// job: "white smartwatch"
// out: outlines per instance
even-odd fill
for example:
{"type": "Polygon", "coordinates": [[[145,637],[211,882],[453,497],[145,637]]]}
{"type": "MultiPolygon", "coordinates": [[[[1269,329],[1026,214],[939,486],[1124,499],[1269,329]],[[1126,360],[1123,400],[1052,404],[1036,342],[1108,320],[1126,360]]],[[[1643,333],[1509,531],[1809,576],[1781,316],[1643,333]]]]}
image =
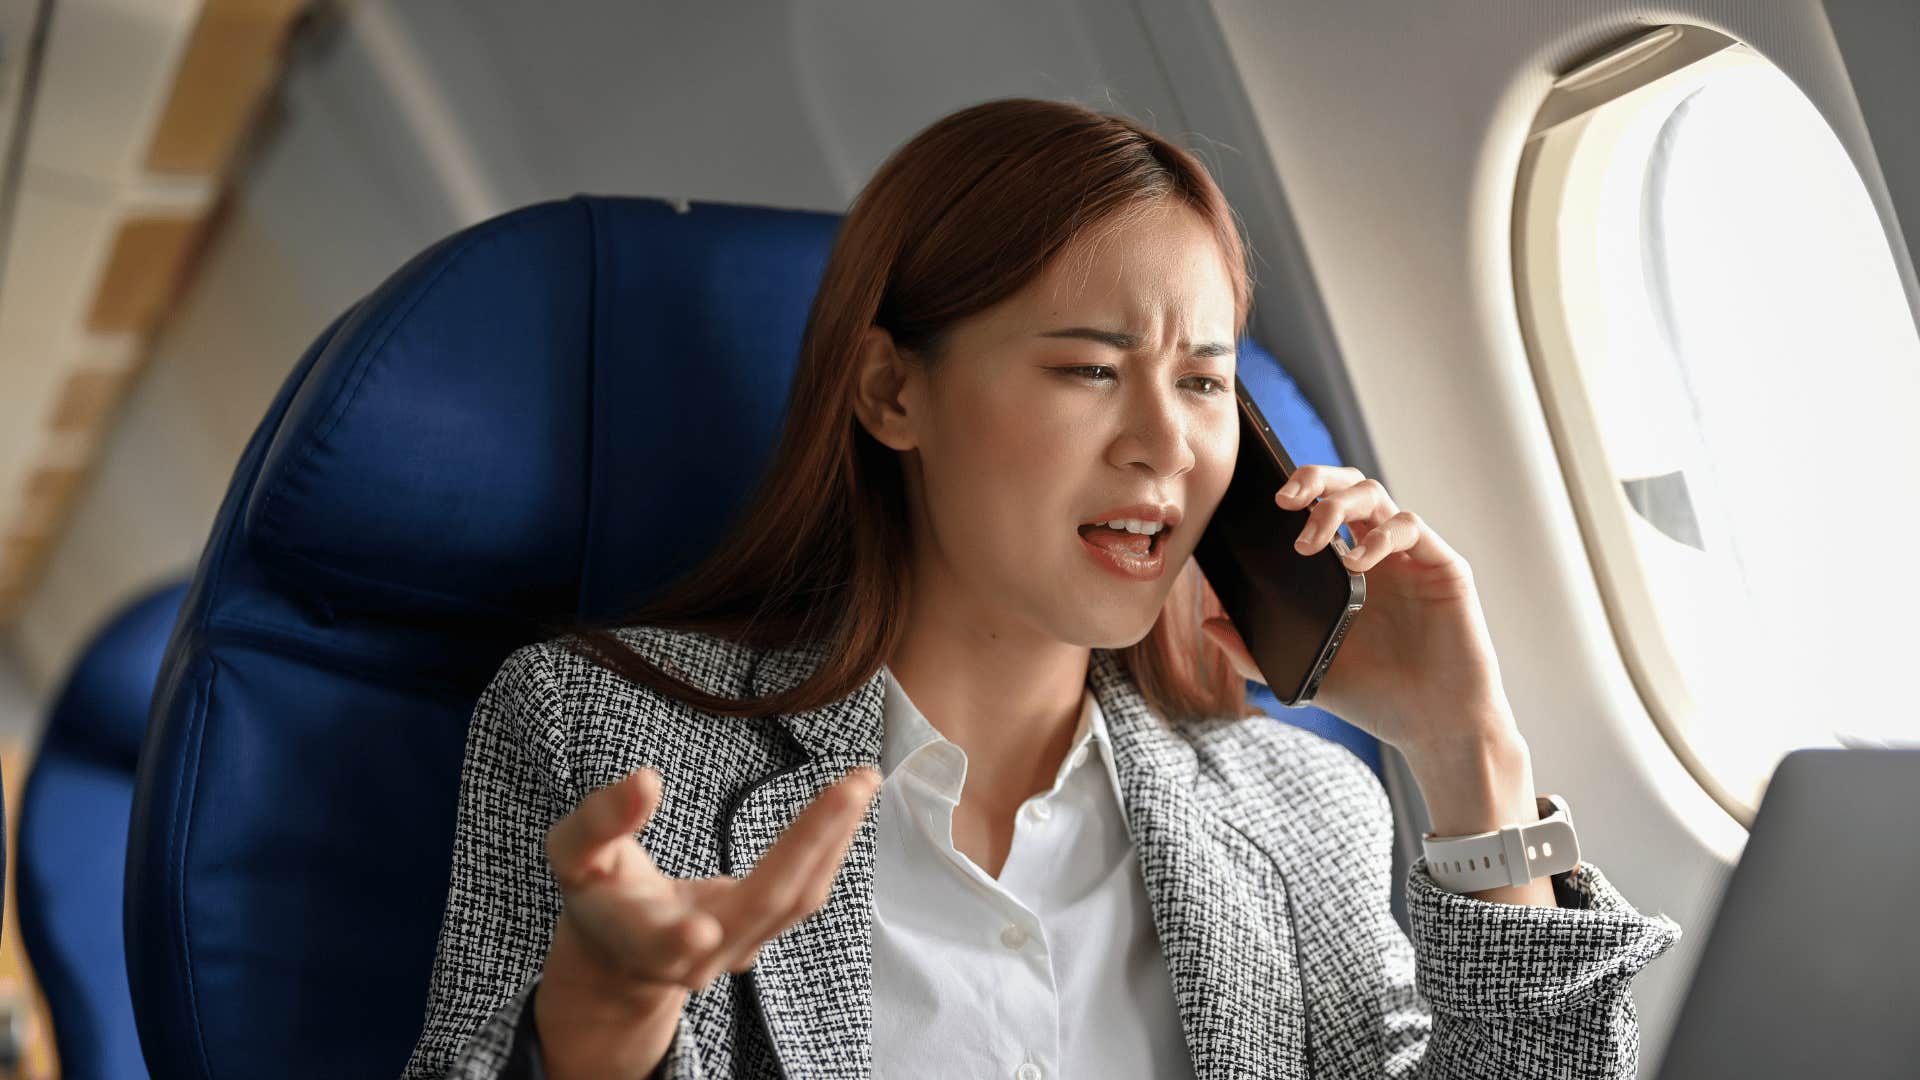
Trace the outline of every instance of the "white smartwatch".
{"type": "Polygon", "coordinates": [[[1540,876],[1548,876],[1576,868],[1579,861],[1579,848],[1568,805],[1559,794],[1535,797],[1540,820],[1530,824],[1506,826],[1497,830],[1467,836],[1437,837],[1430,832],[1422,839],[1429,873],[1435,883],[1451,892],[1466,893],[1507,885],[1520,886],[1540,876]]]}

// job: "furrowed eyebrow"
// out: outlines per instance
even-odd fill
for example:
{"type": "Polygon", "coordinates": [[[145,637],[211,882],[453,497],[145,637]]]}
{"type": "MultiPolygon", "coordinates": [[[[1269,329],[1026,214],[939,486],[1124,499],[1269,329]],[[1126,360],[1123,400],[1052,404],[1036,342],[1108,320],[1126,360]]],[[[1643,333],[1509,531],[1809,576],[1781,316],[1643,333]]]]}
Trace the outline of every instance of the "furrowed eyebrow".
{"type": "MultiPolygon", "coordinates": [[[[1072,327],[1050,331],[1037,335],[1043,337],[1090,340],[1124,351],[1132,351],[1140,348],[1139,336],[1123,332],[1086,327],[1072,327]]],[[[1193,346],[1191,354],[1197,357],[1216,357],[1233,355],[1234,350],[1230,345],[1214,342],[1203,342],[1193,346]]]]}

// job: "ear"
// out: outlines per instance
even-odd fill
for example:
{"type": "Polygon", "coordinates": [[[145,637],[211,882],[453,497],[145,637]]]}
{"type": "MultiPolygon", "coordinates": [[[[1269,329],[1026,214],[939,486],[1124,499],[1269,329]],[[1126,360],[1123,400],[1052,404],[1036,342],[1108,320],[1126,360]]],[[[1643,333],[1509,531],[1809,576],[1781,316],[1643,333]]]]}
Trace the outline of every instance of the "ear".
{"type": "Polygon", "coordinates": [[[925,374],[918,365],[904,357],[887,330],[871,325],[863,334],[857,349],[853,408],[861,424],[876,440],[893,449],[903,451],[914,449],[917,445],[915,405],[921,399],[916,387],[925,374]]]}

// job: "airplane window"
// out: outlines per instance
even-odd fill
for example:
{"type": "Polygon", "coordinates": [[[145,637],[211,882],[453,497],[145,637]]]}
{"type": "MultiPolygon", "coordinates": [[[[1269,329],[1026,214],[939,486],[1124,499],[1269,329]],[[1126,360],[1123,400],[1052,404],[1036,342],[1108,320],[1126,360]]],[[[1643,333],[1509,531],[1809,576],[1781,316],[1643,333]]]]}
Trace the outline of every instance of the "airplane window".
{"type": "Polygon", "coordinates": [[[1920,505],[1908,495],[1907,473],[1920,454],[1920,340],[1881,217],[1847,150],[1810,100],[1775,66],[1735,41],[1700,27],[1665,27],[1563,77],[1539,114],[1522,159],[1514,222],[1517,293],[1527,347],[1612,624],[1637,690],[1674,750],[1728,811],[1749,824],[1773,768],[1785,753],[1804,746],[1920,744],[1920,714],[1903,700],[1920,586],[1901,551],[1920,530],[1920,505]]]}

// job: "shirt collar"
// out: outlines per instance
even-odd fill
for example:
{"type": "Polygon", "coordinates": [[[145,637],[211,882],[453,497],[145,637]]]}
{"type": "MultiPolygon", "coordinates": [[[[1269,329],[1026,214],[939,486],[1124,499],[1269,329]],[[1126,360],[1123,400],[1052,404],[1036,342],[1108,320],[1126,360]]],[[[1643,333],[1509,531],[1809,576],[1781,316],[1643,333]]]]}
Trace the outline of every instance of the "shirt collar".
{"type": "MultiPolygon", "coordinates": [[[[935,729],[909,698],[891,670],[883,664],[884,684],[881,766],[883,778],[889,778],[910,759],[925,755],[925,766],[932,779],[956,798],[963,784],[965,768],[964,752],[935,729]]],[[[1081,751],[1100,754],[1117,801],[1123,803],[1105,716],[1090,686],[1083,695],[1076,731],[1061,769],[1068,770],[1075,754],[1081,751]]]]}

